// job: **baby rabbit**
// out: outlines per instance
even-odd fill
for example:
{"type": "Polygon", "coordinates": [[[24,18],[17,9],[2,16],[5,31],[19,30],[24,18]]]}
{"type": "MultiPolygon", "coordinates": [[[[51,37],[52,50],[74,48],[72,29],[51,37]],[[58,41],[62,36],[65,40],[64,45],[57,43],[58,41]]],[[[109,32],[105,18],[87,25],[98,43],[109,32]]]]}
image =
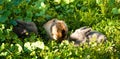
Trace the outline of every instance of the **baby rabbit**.
{"type": "Polygon", "coordinates": [[[60,42],[64,39],[66,38],[68,31],[68,29],[66,23],[64,21],[56,19],[53,19],[49,21],[43,25],[44,28],[48,34],[50,38],[56,40],[60,42]]]}
{"type": "Polygon", "coordinates": [[[102,33],[92,30],[92,29],[85,26],[80,28],[76,30],[75,31],[75,32],[70,35],[70,39],[74,41],[75,41],[75,46],[77,46],[81,43],[82,43],[89,42],[87,43],[94,41],[93,39],[95,38],[95,40],[98,44],[99,43],[103,41],[107,41],[106,40],[105,34],[104,36],[102,33]]]}
{"type": "Polygon", "coordinates": [[[13,26],[13,32],[17,34],[19,38],[23,38],[24,40],[24,38],[29,36],[31,32],[35,33],[37,36],[38,32],[37,28],[34,22],[27,22],[20,20],[16,20],[17,25],[15,26],[13,26]]]}

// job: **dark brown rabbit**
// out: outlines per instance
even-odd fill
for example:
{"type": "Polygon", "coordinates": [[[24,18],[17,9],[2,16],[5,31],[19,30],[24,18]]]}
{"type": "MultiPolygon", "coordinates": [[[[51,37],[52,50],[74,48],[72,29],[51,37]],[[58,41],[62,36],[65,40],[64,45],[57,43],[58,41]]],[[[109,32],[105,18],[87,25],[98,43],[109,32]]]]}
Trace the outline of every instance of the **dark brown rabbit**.
{"type": "Polygon", "coordinates": [[[36,34],[37,36],[38,33],[37,28],[34,22],[27,22],[20,20],[16,20],[17,25],[13,27],[13,32],[17,34],[19,38],[22,38],[29,37],[30,33],[32,33],[32,32],[36,34]]]}

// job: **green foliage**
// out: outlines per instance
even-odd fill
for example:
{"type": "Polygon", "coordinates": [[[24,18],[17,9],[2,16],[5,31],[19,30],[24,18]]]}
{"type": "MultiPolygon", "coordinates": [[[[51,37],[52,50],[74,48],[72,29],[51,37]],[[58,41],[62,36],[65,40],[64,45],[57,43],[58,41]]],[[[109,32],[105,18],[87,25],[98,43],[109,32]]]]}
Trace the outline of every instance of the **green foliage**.
{"type": "Polygon", "coordinates": [[[73,59],[120,59],[120,22],[120,1],[118,0],[0,0],[0,58],[5,59],[17,59],[15,58],[23,59],[21,58],[28,59],[73,59]],[[42,26],[44,25],[42,24],[53,18],[57,18],[63,20],[67,23],[69,30],[68,37],[70,34],[70,33],[74,31],[74,30],[83,26],[88,26],[93,28],[93,29],[103,33],[107,36],[107,42],[98,44],[94,43],[94,42],[89,45],[86,43],[82,45],[82,44],[78,47],[74,47],[73,42],[69,42],[66,40],[65,40],[61,43],[59,43],[55,41],[48,41],[48,39],[45,31],[42,26]],[[17,19],[19,19],[30,22],[31,21],[35,22],[38,28],[39,34],[39,36],[32,35],[28,38],[22,39],[18,38],[16,34],[12,31],[13,26],[17,24],[13,21],[17,19]]]}

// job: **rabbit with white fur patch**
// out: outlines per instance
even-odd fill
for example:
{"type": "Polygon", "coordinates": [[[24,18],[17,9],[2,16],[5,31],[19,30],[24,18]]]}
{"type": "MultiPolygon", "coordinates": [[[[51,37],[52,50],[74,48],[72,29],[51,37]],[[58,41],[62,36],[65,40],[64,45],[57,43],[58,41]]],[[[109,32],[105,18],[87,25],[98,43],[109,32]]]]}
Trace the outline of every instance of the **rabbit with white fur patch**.
{"type": "Polygon", "coordinates": [[[81,43],[82,43],[89,42],[87,43],[94,41],[91,39],[95,38],[95,40],[98,44],[99,43],[103,41],[107,41],[106,40],[105,34],[104,36],[102,33],[92,30],[92,29],[85,26],[80,28],[76,30],[75,31],[75,32],[70,35],[70,39],[74,41],[75,41],[75,45],[77,46],[81,43]]]}

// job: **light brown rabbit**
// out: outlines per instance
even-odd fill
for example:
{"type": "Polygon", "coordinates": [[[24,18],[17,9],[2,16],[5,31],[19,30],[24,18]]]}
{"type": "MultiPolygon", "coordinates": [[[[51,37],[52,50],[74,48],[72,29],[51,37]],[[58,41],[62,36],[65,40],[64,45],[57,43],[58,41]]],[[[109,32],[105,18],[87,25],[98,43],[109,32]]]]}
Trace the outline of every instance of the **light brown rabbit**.
{"type": "Polygon", "coordinates": [[[68,29],[66,23],[64,21],[56,19],[53,19],[49,21],[43,25],[44,28],[48,34],[51,40],[52,39],[62,42],[61,41],[66,38],[68,31],[68,29]]]}

